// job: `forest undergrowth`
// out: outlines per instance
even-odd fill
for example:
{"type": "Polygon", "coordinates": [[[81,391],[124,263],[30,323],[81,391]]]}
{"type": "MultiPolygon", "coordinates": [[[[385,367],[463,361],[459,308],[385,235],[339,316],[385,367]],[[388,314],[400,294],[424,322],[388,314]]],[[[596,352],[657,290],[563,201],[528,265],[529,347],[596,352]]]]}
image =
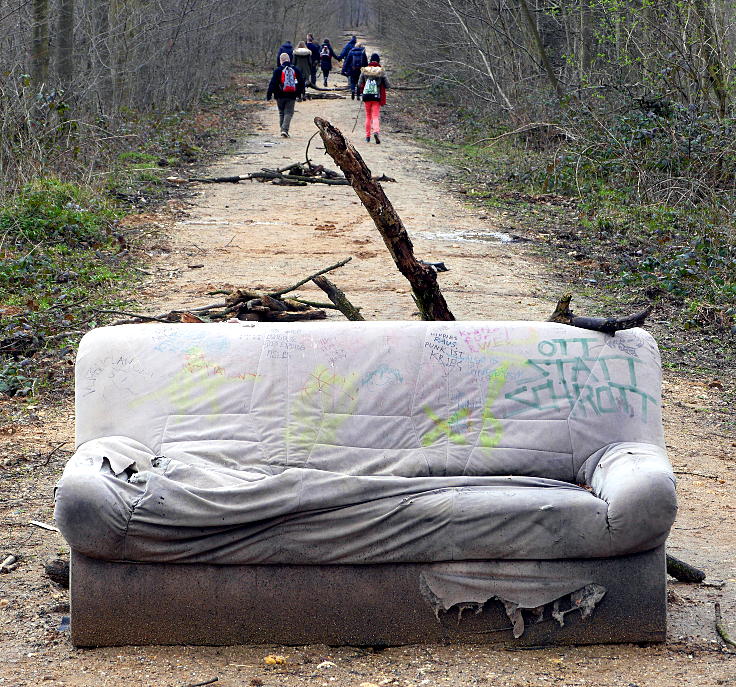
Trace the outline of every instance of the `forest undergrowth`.
{"type": "Polygon", "coordinates": [[[629,107],[614,114],[565,112],[555,121],[523,123],[483,119],[475,110],[452,107],[435,93],[424,99],[397,97],[388,111],[396,128],[419,134],[432,156],[453,167],[453,186],[473,204],[494,210],[505,222],[505,228],[530,240],[557,267],[564,282],[598,315],[624,314],[652,303],[654,309],[649,325],[657,333],[665,366],[699,374],[732,393],[736,356],[736,120],[721,119],[667,102],[629,102],[629,107]]]}
{"type": "Polygon", "coordinates": [[[77,342],[86,331],[120,318],[114,312],[135,309],[131,302],[143,271],[137,265],[150,239],[145,225],[123,228],[118,222],[127,214],[148,211],[181,194],[180,188],[165,181],[171,174],[187,176],[192,170],[231,148],[246,127],[254,105],[246,99],[250,87],[248,74],[241,74],[228,86],[206,96],[190,111],[140,113],[127,111],[105,122],[105,131],[93,140],[70,133],[63,121],[57,120],[57,132],[67,129],[67,136],[50,136],[38,140],[36,173],[30,173],[0,197],[0,417],[8,418],[25,412],[26,400],[42,392],[48,400],[69,390],[77,342]]]}

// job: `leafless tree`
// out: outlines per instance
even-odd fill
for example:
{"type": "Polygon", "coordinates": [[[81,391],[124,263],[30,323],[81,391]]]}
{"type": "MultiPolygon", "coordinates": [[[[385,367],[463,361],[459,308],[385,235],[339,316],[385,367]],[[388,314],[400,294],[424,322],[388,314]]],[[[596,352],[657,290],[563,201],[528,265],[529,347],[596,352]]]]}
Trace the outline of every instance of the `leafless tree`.
{"type": "Polygon", "coordinates": [[[349,0],[237,0],[99,0],[0,0],[0,111],[0,194],[55,164],[66,140],[73,151],[72,135],[88,144],[96,137],[109,137],[122,110],[168,112],[195,107],[202,95],[227,82],[237,65],[247,62],[259,68],[274,64],[276,49],[285,39],[302,40],[308,31],[320,37],[337,38],[340,31],[349,24],[355,7],[349,0]]]}

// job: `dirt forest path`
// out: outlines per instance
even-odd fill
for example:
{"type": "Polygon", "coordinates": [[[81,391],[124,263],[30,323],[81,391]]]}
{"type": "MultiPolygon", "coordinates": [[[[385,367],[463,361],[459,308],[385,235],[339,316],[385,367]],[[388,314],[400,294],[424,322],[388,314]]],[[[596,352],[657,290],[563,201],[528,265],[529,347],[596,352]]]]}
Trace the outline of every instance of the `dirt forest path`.
{"type": "MultiPolygon", "coordinates": [[[[656,686],[687,684],[704,686],[736,683],[736,657],[721,650],[714,630],[713,603],[718,599],[736,634],[734,500],[735,438],[713,427],[721,398],[708,379],[683,378],[668,372],[665,383],[665,419],[668,448],[679,475],[680,513],[668,545],[673,553],[706,569],[710,580],[725,580],[723,588],[669,584],[669,639],[666,645],[567,647],[530,651],[505,651],[472,646],[451,647],[424,645],[376,651],[325,647],[122,647],[80,651],[72,648],[62,620],[69,613],[65,592],[44,576],[43,563],[65,545],[60,534],[27,526],[29,520],[53,521],[52,489],[69,454],[53,448],[64,441],[73,446],[72,409],[37,409],[38,423],[0,436],[7,463],[0,472],[0,526],[4,532],[0,553],[20,553],[22,565],[11,574],[0,575],[0,687],[29,687],[39,685],[178,687],[218,678],[217,686],[266,685],[358,687],[362,685],[483,685],[525,687],[545,685],[656,686]],[[284,666],[266,667],[262,658],[271,652],[288,656],[284,666]]],[[[173,202],[175,222],[159,217],[168,237],[150,252],[149,276],[137,294],[142,311],[150,314],[217,301],[207,292],[225,288],[285,287],[350,255],[353,261],[330,275],[368,319],[415,319],[409,286],[396,269],[368,215],[349,186],[287,187],[244,182],[196,186],[188,200],[173,202]]],[[[351,134],[358,104],[350,100],[316,100],[297,104],[290,140],[279,138],[275,105],[264,106],[252,134],[207,172],[213,176],[235,175],[303,160],[307,140],[315,131],[313,116],[323,116],[349,135],[375,174],[385,173],[398,181],[383,186],[405,222],[419,258],[445,262],[451,271],[438,275],[443,292],[457,319],[546,319],[563,287],[525,243],[502,243],[493,232],[504,232],[503,218],[468,207],[447,189],[447,170],[434,163],[407,137],[385,127],[381,146],[363,141],[361,118],[351,134]]],[[[313,160],[335,168],[316,137],[309,152],[313,160]]],[[[300,295],[325,298],[313,285],[299,290],[300,295]]],[[[132,602],[154,604],[156,599],[139,599],[131,588],[132,602]]]]}
{"type": "MultiPolygon", "coordinates": [[[[368,319],[407,319],[415,310],[407,280],[398,272],[373,223],[350,186],[285,187],[251,181],[234,184],[205,185],[172,231],[172,251],[160,259],[162,271],[177,271],[162,293],[160,283],[142,294],[155,311],[214,302],[205,292],[227,285],[238,287],[284,287],[351,255],[352,262],[330,275],[368,319]]],[[[273,100],[259,116],[255,135],[244,140],[238,151],[224,158],[209,171],[214,176],[226,176],[282,167],[305,159],[306,142],[316,131],[314,116],[322,116],[349,135],[374,174],[385,173],[398,181],[383,186],[403,219],[414,242],[416,256],[428,260],[445,262],[451,271],[440,275],[441,286],[454,313],[460,319],[539,319],[551,312],[551,297],[541,280],[540,267],[520,250],[512,250],[490,234],[500,229],[481,212],[469,209],[442,188],[443,169],[432,163],[408,138],[384,130],[381,145],[364,141],[362,108],[355,131],[350,133],[361,105],[349,98],[342,100],[313,100],[297,103],[289,140],[279,136],[277,111],[273,100]],[[485,235],[485,240],[468,241],[462,234],[485,235]]],[[[325,153],[318,136],[310,143],[310,158],[335,170],[336,165],[325,153]]],[[[306,297],[324,301],[323,293],[312,284],[298,291],[306,297]]]]}

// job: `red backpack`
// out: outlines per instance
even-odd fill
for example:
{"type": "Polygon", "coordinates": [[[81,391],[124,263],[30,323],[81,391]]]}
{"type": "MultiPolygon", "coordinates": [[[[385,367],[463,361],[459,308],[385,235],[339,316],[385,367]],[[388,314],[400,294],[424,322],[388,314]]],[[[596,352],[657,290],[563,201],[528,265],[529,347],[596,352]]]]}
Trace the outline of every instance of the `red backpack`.
{"type": "Polygon", "coordinates": [[[297,86],[297,79],[295,71],[293,67],[287,65],[283,67],[281,77],[281,88],[283,93],[292,93],[296,92],[297,86]]]}

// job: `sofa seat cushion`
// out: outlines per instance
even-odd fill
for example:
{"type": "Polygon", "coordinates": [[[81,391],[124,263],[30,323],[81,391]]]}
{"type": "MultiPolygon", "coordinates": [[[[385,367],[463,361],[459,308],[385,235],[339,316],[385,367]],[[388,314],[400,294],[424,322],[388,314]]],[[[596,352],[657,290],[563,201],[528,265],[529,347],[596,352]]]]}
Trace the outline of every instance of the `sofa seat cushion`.
{"type": "Polygon", "coordinates": [[[613,536],[608,517],[609,504],[586,489],[564,481],[524,476],[475,476],[407,477],[392,475],[349,475],[306,467],[264,469],[260,464],[232,467],[222,463],[157,457],[145,447],[125,437],[112,437],[83,444],[67,467],[58,488],[56,520],[73,548],[91,557],[112,560],[198,562],[229,564],[268,563],[372,563],[499,559],[553,559],[603,557],[627,553],[661,543],[670,525],[668,521],[635,547],[627,536],[613,536]],[[120,458],[126,455],[136,457],[135,463],[120,458]]]}

